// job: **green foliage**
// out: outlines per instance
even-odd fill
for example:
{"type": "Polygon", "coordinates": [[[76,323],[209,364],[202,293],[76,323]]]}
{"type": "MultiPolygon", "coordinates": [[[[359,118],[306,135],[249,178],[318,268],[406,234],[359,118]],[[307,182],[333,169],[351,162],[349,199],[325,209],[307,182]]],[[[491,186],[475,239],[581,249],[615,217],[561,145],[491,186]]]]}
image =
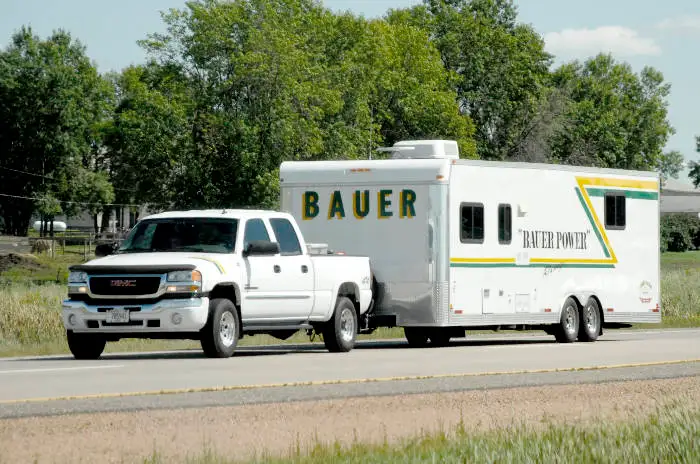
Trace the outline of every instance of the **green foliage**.
{"type": "MultiPolygon", "coordinates": [[[[276,207],[279,198],[278,167],[284,160],[361,159],[380,156],[374,148],[413,138],[446,138],[458,141],[463,158],[548,162],[660,171],[662,178],[677,177],[684,159],[679,152],[661,152],[672,130],[665,117],[669,88],[660,73],[649,66],[636,75],[629,66],[604,55],[550,69],[553,57],[545,51],[543,39],[530,25],[520,23],[512,0],[425,0],[421,5],[389,11],[384,19],[368,19],[348,13],[335,13],[316,0],[194,0],[162,14],[166,30],[138,42],[148,51],[149,61],[100,77],[81,44],[61,30],[42,41],[24,27],[0,55],[0,178],[2,193],[36,200],[0,196],[0,214],[9,233],[24,234],[33,211],[50,218],[59,211],[46,202],[58,202],[61,213],[71,217],[86,211],[95,218],[118,204],[148,204],[151,209],[249,206],[276,207]]],[[[684,247],[686,235],[674,233],[675,247],[684,247]]],[[[691,164],[691,177],[700,180],[700,168],[691,164]]]]}
{"type": "Polygon", "coordinates": [[[582,63],[576,61],[562,66],[553,73],[553,84],[568,93],[571,101],[567,113],[567,129],[556,134],[552,141],[554,149],[554,159],[561,163],[626,169],[657,170],[661,165],[672,172],[677,168],[678,160],[676,154],[664,157],[662,150],[673,130],[667,120],[667,97],[670,91],[670,84],[664,84],[661,73],[649,67],[645,67],[640,74],[635,74],[629,64],[616,62],[611,55],[601,54],[582,63]]]}
{"type": "Polygon", "coordinates": [[[111,116],[111,88],[88,59],[83,46],[66,32],[58,30],[45,40],[41,40],[28,28],[23,28],[13,36],[11,44],[0,54],[0,166],[0,181],[4,191],[16,197],[0,197],[0,212],[5,220],[6,231],[12,234],[25,234],[32,213],[36,207],[45,215],[52,216],[60,211],[57,201],[73,201],[73,191],[65,186],[65,179],[69,178],[69,172],[81,166],[89,169],[99,146],[101,125],[111,116]]]}
{"type": "Polygon", "coordinates": [[[661,251],[682,252],[700,247],[700,219],[695,215],[677,213],[679,214],[668,214],[661,217],[660,231],[661,251]]]}

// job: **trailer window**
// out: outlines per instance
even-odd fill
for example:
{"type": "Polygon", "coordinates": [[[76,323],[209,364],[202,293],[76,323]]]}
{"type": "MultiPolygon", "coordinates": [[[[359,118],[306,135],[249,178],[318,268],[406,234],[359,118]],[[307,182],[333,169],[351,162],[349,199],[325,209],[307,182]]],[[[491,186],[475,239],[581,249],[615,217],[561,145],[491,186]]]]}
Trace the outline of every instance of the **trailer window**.
{"type": "Polygon", "coordinates": [[[512,239],[512,212],[511,205],[507,204],[500,204],[498,208],[498,239],[500,244],[510,244],[512,239]]]}
{"type": "Polygon", "coordinates": [[[293,226],[289,220],[282,218],[274,218],[269,220],[280,246],[280,254],[283,255],[289,256],[302,254],[300,243],[295,230],[293,226]]]}
{"type": "Polygon", "coordinates": [[[484,206],[481,204],[469,204],[465,203],[461,205],[461,223],[460,238],[462,243],[483,243],[484,239],[484,206]]]}
{"type": "Polygon", "coordinates": [[[606,229],[621,230],[625,228],[626,224],[626,198],[624,193],[607,193],[605,196],[605,223],[606,229]]]}

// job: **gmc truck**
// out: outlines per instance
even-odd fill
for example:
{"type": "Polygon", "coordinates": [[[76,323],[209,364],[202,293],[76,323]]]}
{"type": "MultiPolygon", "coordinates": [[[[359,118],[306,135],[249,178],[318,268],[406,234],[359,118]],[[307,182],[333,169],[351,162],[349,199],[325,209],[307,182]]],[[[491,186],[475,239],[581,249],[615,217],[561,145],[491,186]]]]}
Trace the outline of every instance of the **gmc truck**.
{"type": "Polygon", "coordinates": [[[243,210],[200,210],[181,212],[167,212],[148,216],[137,223],[119,247],[103,247],[96,251],[96,259],[70,268],[67,297],[62,306],[62,317],[70,351],[76,359],[98,359],[102,354],[107,342],[128,338],[177,339],[198,340],[206,357],[225,358],[233,356],[239,339],[245,335],[268,334],[283,340],[300,330],[321,334],[327,349],[332,352],[347,352],[353,348],[358,334],[367,326],[367,318],[373,304],[374,281],[368,257],[347,256],[330,252],[321,244],[306,244],[294,217],[284,212],[243,210]]]}

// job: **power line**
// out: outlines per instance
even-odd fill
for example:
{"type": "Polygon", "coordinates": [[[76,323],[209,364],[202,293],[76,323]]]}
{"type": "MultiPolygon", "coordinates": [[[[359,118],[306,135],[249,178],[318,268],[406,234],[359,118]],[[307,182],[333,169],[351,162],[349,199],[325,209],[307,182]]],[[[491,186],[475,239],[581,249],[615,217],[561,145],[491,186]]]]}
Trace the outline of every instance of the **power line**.
{"type": "MultiPolygon", "coordinates": [[[[44,175],[15,169],[6,167],[0,166],[0,168],[5,170],[23,174],[51,180],[56,180],[52,176],[44,175]]],[[[127,189],[115,187],[113,185],[113,190],[117,191],[134,192],[137,190],[131,189],[127,189]]]]}
{"type": "MultiPolygon", "coordinates": [[[[110,206],[133,207],[141,207],[148,206],[145,204],[131,204],[109,203],[82,202],[61,200],[56,200],[57,202],[67,204],[74,204],[86,206],[110,206]]],[[[35,200],[43,200],[39,197],[34,197],[15,195],[0,193],[0,196],[5,197],[20,199],[35,200]]],[[[168,206],[161,203],[149,203],[149,205],[160,206],[168,206]]]]}

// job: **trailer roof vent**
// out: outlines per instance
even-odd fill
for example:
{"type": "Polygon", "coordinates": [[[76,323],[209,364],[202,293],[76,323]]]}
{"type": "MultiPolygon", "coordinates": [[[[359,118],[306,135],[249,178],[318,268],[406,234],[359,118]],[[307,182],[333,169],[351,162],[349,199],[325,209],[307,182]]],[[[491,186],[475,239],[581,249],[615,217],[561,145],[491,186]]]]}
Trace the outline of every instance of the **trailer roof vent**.
{"type": "Polygon", "coordinates": [[[379,151],[392,153],[392,159],[439,159],[443,158],[454,159],[459,159],[459,149],[456,141],[446,140],[413,140],[409,141],[401,141],[396,143],[391,147],[383,147],[378,149],[379,151]]]}

